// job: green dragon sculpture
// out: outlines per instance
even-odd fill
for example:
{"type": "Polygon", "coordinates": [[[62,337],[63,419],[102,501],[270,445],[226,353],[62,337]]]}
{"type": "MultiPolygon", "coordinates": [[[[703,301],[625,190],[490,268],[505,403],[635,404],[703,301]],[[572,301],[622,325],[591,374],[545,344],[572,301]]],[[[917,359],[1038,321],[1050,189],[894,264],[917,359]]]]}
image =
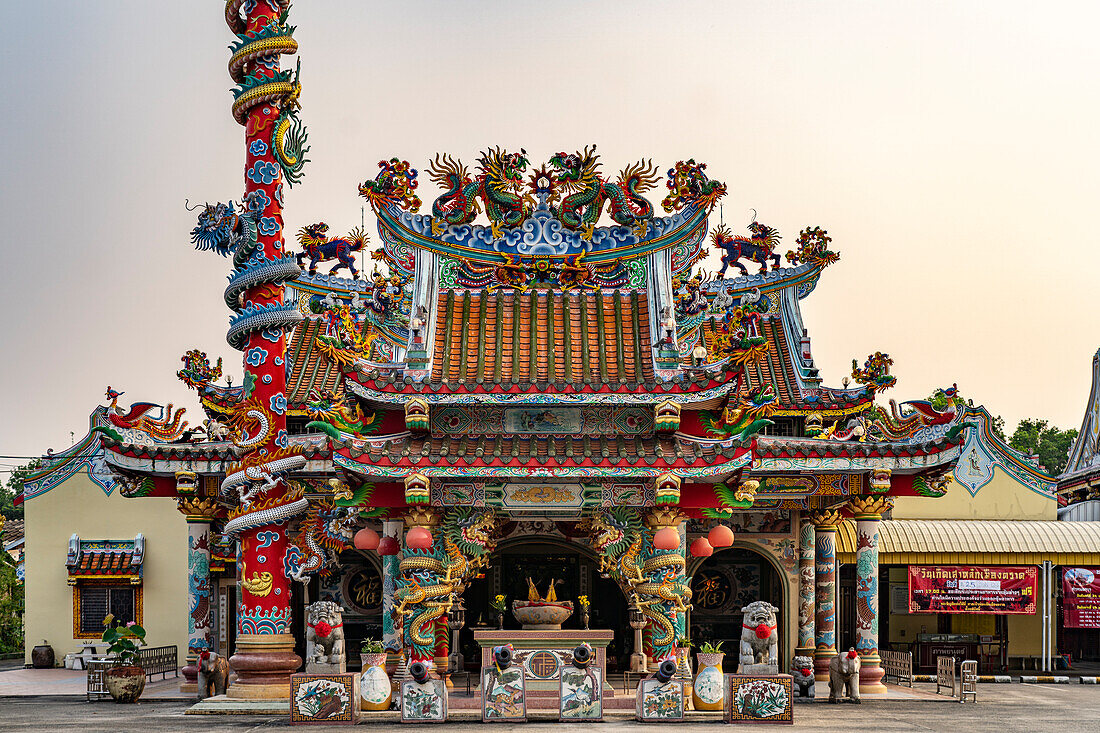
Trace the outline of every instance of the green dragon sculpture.
{"type": "Polygon", "coordinates": [[[478,175],[471,179],[467,167],[458,160],[446,154],[436,156],[429,168],[430,180],[446,190],[432,203],[433,234],[441,234],[445,226],[471,223],[481,211],[482,205],[491,224],[493,237],[502,237],[502,228],[519,226],[529,216],[533,200],[529,194],[522,192],[523,176],[529,164],[525,149],[515,153],[509,153],[495,147],[481,153],[478,159],[478,175]]]}
{"type": "Polygon", "coordinates": [[[495,546],[496,517],[491,510],[476,510],[468,508],[457,508],[449,511],[444,518],[440,532],[442,541],[434,543],[433,548],[428,550],[405,548],[399,566],[401,574],[395,594],[394,617],[403,628],[407,640],[413,648],[413,658],[423,660],[434,656],[436,622],[450,611],[455,595],[462,591],[466,583],[478,570],[486,565],[495,546]]]}
{"type": "Polygon", "coordinates": [[[337,439],[340,432],[359,434],[373,433],[381,426],[382,413],[375,411],[368,414],[363,412],[359,402],[345,395],[338,395],[327,389],[322,395],[313,390],[307,398],[306,406],[313,421],[307,424],[307,428],[317,429],[337,439]]]}
{"type": "Polygon", "coordinates": [[[700,417],[703,426],[710,434],[745,440],[756,434],[766,426],[773,424],[768,418],[775,410],[774,404],[777,400],[773,385],[769,384],[758,390],[745,394],[737,393],[735,405],[726,407],[720,414],[707,411],[701,412],[700,417]]]}
{"type": "Polygon", "coordinates": [[[555,173],[556,181],[567,194],[552,210],[567,228],[581,231],[583,240],[591,240],[605,203],[613,220],[620,225],[631,227],[639,238],[644,237],[654,213],[653,205],[641,195],[654,187],[659,179],[656,167],[644,159],[624,169],[620,174],[617,182],[610,182],[600,174],[596,145],[571,154],[560,152],[551,157],[549,164],[555,173]]]}
{"type": "Polygon", "coordinates": [[[678,550],[666,551],[653,548],[653,530],[645,528],[635,511],[626,508],[616,507],[590,515],[581,522],[579,529],[587,533],[600,557],[600,572],[609,574],[628,594],[632,595],[638,608],[653,626],[652,644],[655,658],[662,658],[670,653],[677,636],[674,615],[690,609],[691,590],[689,580],[684,574],[685,560],[678,550]]]}

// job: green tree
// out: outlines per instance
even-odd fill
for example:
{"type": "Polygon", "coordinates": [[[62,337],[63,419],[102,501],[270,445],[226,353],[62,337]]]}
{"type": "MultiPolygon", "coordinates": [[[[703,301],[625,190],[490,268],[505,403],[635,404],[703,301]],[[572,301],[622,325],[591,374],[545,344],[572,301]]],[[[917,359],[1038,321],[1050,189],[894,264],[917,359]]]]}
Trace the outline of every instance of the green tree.
{"type": "Polygon", "coordinates": [[[1068,453],[1077,435],[1077,429],[1064,430],[1049,425],[1047,420],[1022,419],[1008,442],[1012,448],[1031,455],[1037,455],[1040,463],[1050,475],[1057,476],[1064,470],[1068,460],[1068,453]]]}
{"type": "Polygon", "coordinates": [[[993,417],[990,427],[992,431],[1001,441],[1008,442],[1005,432],[1005,422],[1003,417],[999,415],[993,417]]]}
{"type": "Polygon", "coordinates": [[[0,514],[9,519],[23,519],[24,511],[22,506],[16,507],[14,501],[15,497],[22,492],[26,477],[41,466],[41,460],[35,459],[13,470],[5,485],[0,485],[0,514]]]}
{"type": "Polygon", "coordinates": [[[24,647],[23,630],[24,598],[24,586],[18,582],[14,559],[7,553],[0,549],[0,653],[9,653],[22,652],[24,647]]]}

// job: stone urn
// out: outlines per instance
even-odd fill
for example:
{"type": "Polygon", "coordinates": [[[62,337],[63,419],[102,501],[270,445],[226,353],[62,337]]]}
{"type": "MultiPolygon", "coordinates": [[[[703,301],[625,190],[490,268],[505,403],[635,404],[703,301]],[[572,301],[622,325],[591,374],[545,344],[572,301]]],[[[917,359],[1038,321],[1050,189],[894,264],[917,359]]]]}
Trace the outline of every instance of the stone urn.
{"type": "Polygon", "coordinates": [[[360,678],[361,709],[375,711],[389,709],[392,698],[392,686],[385,668],[388,654],[384,653],[365,653],[361,655],[362,665],[363,670],[360,678]]]}
{"type": "Polygon", "coordinates": [[[36,669],[42,669],[53,668],[55,664],[55,653],[53,647],[48,644],[44,639],[43,643],[34,647],[31,654],[32,667],[36,669]]]}
{"type": "Polygon", "coordinates": [[[146,684],[146,673],[140,666],[132,665],[125,665],[112,668],[105,672],[105,683],[109,693],[116,703],[133,703],[139,698],[146,684]]]}
{"type": "Polygon", "coordinates": [[[692,701],[696,710],[707,710],[714,711],[723,709],[723,671],[722,666],[724,653],[697,653],[697,671],[692,692],[692,701]]]}
{"type": "Polygon", "coordinates": [[[532,601],[523,601],[515,600],[512,605],[513,614],[524,630],[560,630],[562,625],[573,613],[573,605],[571,601],[558,602],[532,601]]]}

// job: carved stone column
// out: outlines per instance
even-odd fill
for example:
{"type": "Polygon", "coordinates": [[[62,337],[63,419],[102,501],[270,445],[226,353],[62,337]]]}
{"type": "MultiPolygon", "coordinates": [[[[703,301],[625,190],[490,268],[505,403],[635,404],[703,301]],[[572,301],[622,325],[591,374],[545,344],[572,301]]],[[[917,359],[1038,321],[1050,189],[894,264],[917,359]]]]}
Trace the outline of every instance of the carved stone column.
{"type": "Polygon", "coordinates": [[[180,690],[188,693],[197,691],[198,655],[204,651],[213,651],[213,629],[211,621],[211,605],[214,596],[210,572],[210,526],[218,512],[218,505],[213,498],[194,495],[198,481],[195,473],[179,471],[176,475],[178,499],[178,510],[185,516],[188,527],[188,546],[187,550],[188,572],[188,645],[180,690]]]}
{"type": "Polygon", "coordinates": [[[848,502],[856,523],[856,648],[861,658],[860,685],[861,694],[884,694],[888,691],[881,681],[884,674],[878,649],[879,605],[879,584],[878,540],[882,513],[891,507],[891,500],[885,497],[858,497],[848,502]]]}
{"type": "MultiPolygon", "coordinates": [[[[432,596],[445,583],[442,543],[437,535],[440,517],[435,511],[422,504],[410,506],[405,516],[406,534],[400,562],[401,574],[398,587],[395,593],[395,600],[399,606],[404,589],[412,587],[415,583],[410,573],[417,572],[421,576],[415,582],[428,598],[441,601],[445,598],[432,596]],[[418,528],[433,533],[433,546],[427,549],[409,547],[410,537],[418,528]]],[[[419,661],[431,671],[435,670],[436,643],[436,620],[417,623],[417,616],[425,607],[422,602],[407,603],[402,621],[403,645],[409,651],[407,658],[409,664],[419,661]]],[[[408,481],[406,481],[406,495],[408,495],[408,481]]]]}
{"type": "Polygon", "coordinates": [[[807,516],[802,516],[799,533],[799,628],[795,655],[813,657],[816,648],[815,641],[815,528],[813,521],[807,516]]]}
{"type": "Polygon", "coordinates": [[[815,678],[819,681],[827,681],[829,676],[828,668],[831,660],[837,654],[835,634],[836,610],[836,549],[835,539],[840,516],[836,510],[822,510],[810,515],[815,529],[815,672],[815,678]]]}

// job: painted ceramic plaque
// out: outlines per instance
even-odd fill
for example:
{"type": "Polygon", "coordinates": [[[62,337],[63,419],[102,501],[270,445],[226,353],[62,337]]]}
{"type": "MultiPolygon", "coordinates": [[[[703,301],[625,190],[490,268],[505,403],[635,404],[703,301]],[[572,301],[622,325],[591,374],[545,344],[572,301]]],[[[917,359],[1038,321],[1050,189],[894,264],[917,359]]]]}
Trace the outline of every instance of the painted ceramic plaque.
{"type": "Polygon", "coordinates": [[[400,700],[401,722],[445,722],[447,715],[447,693],[444,684],[441,680],[431,679],[422,684],[410,679],[402,682],[400,700]]]}
{"type": "Polygon", "coordinates": [[[593,666],[579,668],[570,664],[562,668],[560,679],[560,698],[559,719],[563,721],[599,721],[603,719],[602,710],[602,668],[593,666]]]}
{"type": "Polygon", "coordinates": [[[356,724],[358,716],[355,684],[356,674],[332,674],[326,675],[296,674],[291,676],[291,696],[290,719],[291,724],[334,724],[339,723],[356,724]]]}
{"type": "Polygon", "coordinates": [[[727,676],[728,684],[725,709],[725,722],[730,723],[768,723],[793,724],[793,678],[789,675],[760,676],[731,674],[727,676]]]}
{"type": "Polygon", "coordinates": [[[503,488],[503,505],[508,508],[521,508],[538,509],[558,507],[580,508],[583,504],[583,487],[579,484],[528,484],[505,484],[503,488]]]}
{"type": "Polygon", "coordinates": [[[653,677],[642,680],[638,689],[636,705],[636,718],[641,721],[651,721],[684,720],[684,696],[683,683],[678,680],[672,680],[663,684],[653,677]]]}
{"type": "Polygon", "coordinates": [[[507,433],[551,434],[572,434],[581,432],[583,423],[581,410],[576,408],[531,407],[533,408],[507,408],[504,413],[504,428],[507,433]]]}
{"type": "Polygon", "coordinates": [[[482,722],[506,721],[510,722],[526,720],[525,681],[522,669],[518,666],[513,665],[501,671],[494,666],[483,668],[482,679],[482,722]]]}

